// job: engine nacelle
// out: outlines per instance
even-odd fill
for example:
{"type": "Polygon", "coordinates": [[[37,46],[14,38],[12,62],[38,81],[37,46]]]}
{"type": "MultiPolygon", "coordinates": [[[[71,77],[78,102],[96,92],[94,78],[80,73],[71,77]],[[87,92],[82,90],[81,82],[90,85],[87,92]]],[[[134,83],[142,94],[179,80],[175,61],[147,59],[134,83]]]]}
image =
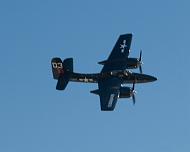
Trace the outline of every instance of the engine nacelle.
{"type": "Polygon", "coordinates": [[[120,89],[119,98],[130,98],[133,94],[133,92],[132,88],[128,87],[121,87],[120,89]]]}
{"type": "Polygon", "coordinates": [[[119,64],[117,65],[122,65],[120,64],[125,65],[126,65],[128,69],[130,69],[137,68],[139,65],[139,59],[137,58],[126,58],[128,59],[123,59],[115,60],[107,61],[107,60],[99,62],[99,64],[105,65],[106,64],[114,65],[112,64],[116,65],[119,64]]]}
{"type": "Polygon", "coordinates": [[[139,59],[137,58],[128,58],[127,61],[127,68],[130,69],[138,68],[140,64],[139,61],[139,59]]]}

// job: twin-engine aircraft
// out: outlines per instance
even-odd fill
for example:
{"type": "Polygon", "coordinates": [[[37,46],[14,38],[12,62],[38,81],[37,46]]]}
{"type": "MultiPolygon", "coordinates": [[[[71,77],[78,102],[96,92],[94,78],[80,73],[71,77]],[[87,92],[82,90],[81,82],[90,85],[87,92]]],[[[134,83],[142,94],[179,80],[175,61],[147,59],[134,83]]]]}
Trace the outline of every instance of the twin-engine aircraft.
{"type": "Polygon", "coordinates": [[[104,66],[103,67],[100,73],[88,74],[77,73],[73,72],[73,58],[68,58],[63,61],[60,58],[56,57],[51,60],[52,70],[54,79],[58,80],[56,88],[58,90],[64,90],[66,87],[69,81],[77,82],[92,83],[98,83],[98,89],[91,91],[90,92],[100,96],[100,101],[101,111],[113,111],[115,107],[118,98],[132,98],[133,104],[135,104],[135,83],[145,83],[152,82],[157,80],[157,78],[146,74],[142,74],[142,50],[139,58],[129,58],[130,49],[132,38],[132,34],[124,34],[119,37],[112,51],[107,60],[98,63],[104,66]],[[139,67],[140,73],[135,73],[126,69],[134,69],[139,67]],[[133,84],[132,87],[123,86],[123,84],[133,84]]]}

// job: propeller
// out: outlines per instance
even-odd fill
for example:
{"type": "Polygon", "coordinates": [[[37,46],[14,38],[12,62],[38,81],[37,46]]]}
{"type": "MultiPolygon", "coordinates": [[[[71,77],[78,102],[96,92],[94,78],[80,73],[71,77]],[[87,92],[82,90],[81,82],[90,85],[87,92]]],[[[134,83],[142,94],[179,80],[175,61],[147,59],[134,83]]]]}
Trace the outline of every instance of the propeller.
{"type": "Polygon", "coordinates": [[[133,105],[135,105],[136,101],[135,95],[134,94],[132,95],[133,105]]]}
{"type": "Polygon", "coordinates": [[[132,90],[131,91],[133,103],[134,106],[136,102],[135,93],[136,95],[136,91],[134,90],[135,88],[136,79],[133,84],[132,90]]]}
{"type": "Polygon", "coordinates": [[[143,64],[142,59],[142,50],[140,50],[140,56],[138,60],[139,64],[139,70],[142,75],[142,66],[141,65],[143,64]]]}

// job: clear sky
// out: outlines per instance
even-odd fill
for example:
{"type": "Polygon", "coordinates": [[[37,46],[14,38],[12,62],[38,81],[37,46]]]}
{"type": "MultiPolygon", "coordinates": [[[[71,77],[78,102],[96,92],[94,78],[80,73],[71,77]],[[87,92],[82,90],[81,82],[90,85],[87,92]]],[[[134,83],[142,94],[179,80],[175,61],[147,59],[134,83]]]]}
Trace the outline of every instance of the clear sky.
{"type": "Polygon", "coordinates": [[[5,152],[100,152],[128,151],[133,152],[190,152],[190,73],[189,69],[190,62],[190,0],[145,0],[141,1],[133,0],[97,0],[93,1],[87,0],[51,0],[34,0],[30,1],[22,0],[0,0],[0,67],[1,71],[0,88],[0,151],[5,152]],[[130,56],[138,57],[141,48],[143,52],[143,72],[157,77],[158,81],[153,83],[136,85],[137,94],[135,107],[129,99],[123,99],[118,101],[115,111],[111,112],[100,112],[99,97],[89,93],[92,90],[97,89],[97,84],[90,84],[70,83],[64,92],[55,90],[56,82],[52,77],[50,61],[52,57],[58,56],[62,58],[74,57],[74,72],[99,72],[102,67],[96,63],[107,58],[119,35],[133,32],[133,37],[130,56]]]}

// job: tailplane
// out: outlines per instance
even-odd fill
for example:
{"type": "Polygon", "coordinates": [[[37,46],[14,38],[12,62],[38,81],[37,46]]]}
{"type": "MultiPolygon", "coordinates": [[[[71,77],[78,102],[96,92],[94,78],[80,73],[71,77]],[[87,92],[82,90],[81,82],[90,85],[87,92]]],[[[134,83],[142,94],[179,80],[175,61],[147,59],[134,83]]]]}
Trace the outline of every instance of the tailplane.
{"type": "Polygon", "coordinates": [[[58,90],[64,90],[66,87],[69,81],[71,73],[73,72],[73,58],[69,58],[65,59],[62,63],[62,60],[61,59],[56,57],[51,60],[52,69],[53,77],[54,79],[58,80],[56,88],[58,90]]]}

